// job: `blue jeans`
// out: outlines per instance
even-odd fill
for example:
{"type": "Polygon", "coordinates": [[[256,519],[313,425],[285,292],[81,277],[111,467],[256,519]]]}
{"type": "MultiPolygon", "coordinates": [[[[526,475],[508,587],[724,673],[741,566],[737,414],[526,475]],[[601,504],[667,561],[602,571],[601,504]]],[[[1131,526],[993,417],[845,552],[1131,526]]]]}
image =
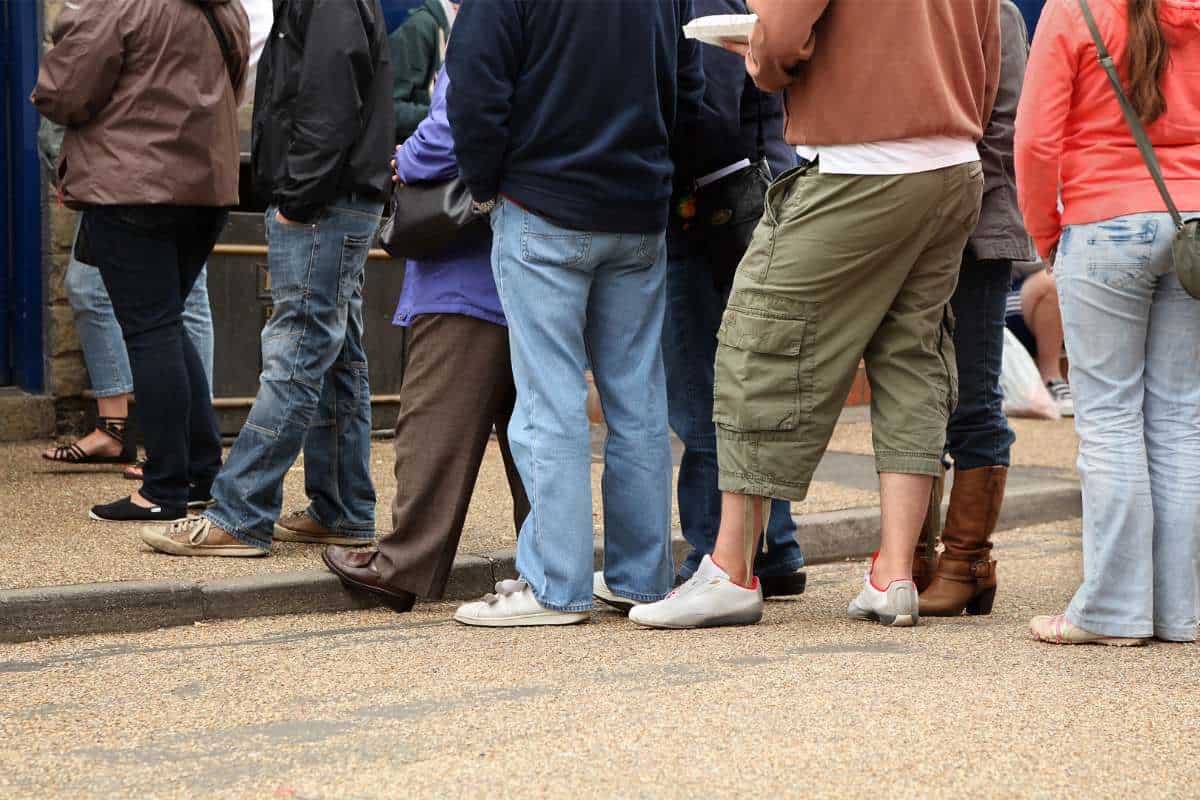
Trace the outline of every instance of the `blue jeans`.
{"type": "Polygon", "coordinates": [[[969,248],[964,255],[958,285],[950,303],[956,319],[954,341],[959,379],[959,402],[949,421],[947,435],[947,452],[953,457],[956,471],[1010,465],[1010,450],[1015,438],[1003,410],[1003,396],[1000,386],[1005,323],[1005,307],[1011,280],[1012,263],[1006,260],[976,260],[969,248]]]}
{"type": "MultiPolygon", "coordinates": [[[[678,506],[683,535],[693,548],[678,569],[681,577],[691,578],[704,556],[713,552],[721,517],[721,494],[719,490],[715,426],[712,420],[717,333],[728,295],[715,286],[707,259],[686,252],[686,244],[679,244],[682,252],[668,261],[666,282],[667,310],[662,334],[670,425],[684,445],[677,486],[678,506]]],[[[759,576],[793,573],[805,563],[795,535],[796,527],[788,500],[775,500],[772,504],[765,540],[766,549],[756,557],[755,572],[759,576]]]]}
{"type": "Polygon", "coordinates": [[[213,488],[214,505],[205,516],[243,543],[269,548],[282,503],[282,479],[303,449],[308,513],[320,524],[345,536],[373,540],[376,496],[369,468],[371,411],[367,358],[362,346],[365,266],[383,207],[378,203],[346,200],[326,209],[315,224],[284,224],[277,221],[275,207],[267,208],[268,265],[274,313],[262,331],[262,371],[258,396],[213,488]]]}
{"type": "Polygon", "coordinates": [[[1066,612],[1072,624],[1106,636],[1154,637],[1172,641],[1196,640],[1200,541],[1200,333],[1200,302],[1187,295],[1174,271],[1170,249],[1175,229],[1165,212],[1131,215],[1064,229],[1055,266],[1080,442],[1079,470],[1082,478],[1084,580],[1066,612]]]}
{"type": "MultiPolygon", "coordinates": [[[[72,253],[64,279],[66,294],[74,315],[76,332],[79,338],[94,395],[98,398],[116,397],[133,393],[133,378],[121,331],[113,312],[111,302],[98,269],[77,260],[72,253]]],[[[213,373],[213,326],[207,286],[207,277],[205,268],[200,273],[185,302],[183,317],[184,328],[199,354],[211,388],[213,373]]]]}
{"type": "Polygon", "coordinates": [[[543,607],[578,613],[592,608],[593,533],[590,434],[586,408],[585,364],[590,361],[608,425],[603,482],[605,579],[612,592],[633,600],[657,601],[671,589],[673,570],[670,536],[671,461],[661,340],[664,311],[665,242],[663,234],[612,234],[562,229],[506,200],[493,213],[493,271],[508,324],[517,400],[509,430],[510,446],[532,506],[518,540],[517,567],[543,607]]]}

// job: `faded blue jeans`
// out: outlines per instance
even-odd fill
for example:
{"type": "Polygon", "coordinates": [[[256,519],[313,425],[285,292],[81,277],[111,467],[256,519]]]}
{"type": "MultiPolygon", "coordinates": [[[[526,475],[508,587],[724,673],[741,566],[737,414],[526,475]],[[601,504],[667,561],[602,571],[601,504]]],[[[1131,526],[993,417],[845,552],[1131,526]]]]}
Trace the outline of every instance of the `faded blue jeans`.
{"type": "Polygon", "coordinates": [[[263,368],[256,400],[211,492],[216,504],[204,515],[244,544],[267,548],[273,539],[274,525],[282,509],[283,478],[303,449],[308,512],[322,526],[369,543],[374,538],[376,497],[370,472],[371,409],[367,359],[363,346],[363,288],[366,260],[380,220],[383,204],[345,200],[325,210],[315,224],[285,224],[277,221],[275,207],[267,208],[268,266],[274,312],[261,333],[263,368]]]}
{"type": "Polygon", "coordinates": [[[1174,229],[1167,214],[1131,215],[1064,229],[1054,270],[1061,304],[1080,443],[1079,469],[1082,480],[1084,581],[1067,610],[1068,620],[1083,629],[1108,636],[1154,637],[1171,641],[1194,641],[1197,633],[1198,559],[1200,544],[1200,303],[1184,291],[1173,268],[1170,250],[1174,229]]]}
{"type": "MultiPolygon", "coordinates": [[[[121,330],[116,320],[108,294],[98,268],[77,261],[72,245],[72,253],[64,279],[66,294],[74,315],[76,331],[80,341],[93,392],[96,398],[116,397],[133,393],[133,378],[121,330]]],[[[203,269],[185,301],[183,320],[185,330],[199,354],[211,388],[213,375],[213,325],[207,285],[207,271],[203,269]]]]}
{"type": "Polygon", "coordinates": [[[661,600],[671,588],[673,573],[670,533],[671,462],[661,336],[665,304],[666,247],[663,234],[612,234],[562,229],[504,199],[492,214],[494,275],[508,325],[517,398],[509,430],[510,447],[533,507],[518,538],[517,568],[543,607],[575,613],[592,609],[593,533],[590,430],[586,410],[585,365],[590,361],[608,426],[603,481],[605,578],[611,592],[640,602],[661,600]]]}
{"type": "MultiPolygon", "coordinates": [[[[712,554],[720,522],[721,494],[719,490],[715,426],[712,420],[717,333],[728,295],[716,287],[706,258],[689,253],[686,241],[672,239],[676,251],[668,260],[666,284],[667,308],[663,333],[663,353],[666,372],[670,425],[684,445],[677,486],[678,507],[683,536],[693,548],[678,569],[680,577],[691,578],[704,556],[712,554]]],[[[804,562],[788,500],[773,500],[764,542],[766,548],[756,557],[755,572],[758,576],[789,574],[801,568],[804,562]]]]}

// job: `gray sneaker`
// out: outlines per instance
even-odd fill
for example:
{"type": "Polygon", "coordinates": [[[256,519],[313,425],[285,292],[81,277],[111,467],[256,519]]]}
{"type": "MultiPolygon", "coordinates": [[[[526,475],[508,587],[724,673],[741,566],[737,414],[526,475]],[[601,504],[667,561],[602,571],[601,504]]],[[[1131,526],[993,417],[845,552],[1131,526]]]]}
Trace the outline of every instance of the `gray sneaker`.
{"type": "Polygon", "coordinates": [[[849,604],[848,613],[851,618],[878,622],[886,626],[899,627],[911,627],[917,625],[919,621],[918,593],[915,583],[910,580],[902,580],[894,581],[882,592],[871,583],[871,573],[868,569],[862,592],[849,604]]]}
{"type": "Polygon", "coordinates": [[[653,628],[682,629],[756,624],[764,614],[762,593],[757,581],[754,589],[747,589],[732,582],[728,574],[719,568],[709,556],[705,556],[693,577],[661,601],[633,607],[629,613],[629,619],[640,625],[653,628]]]}
{"type": "Polygon", "coordinates": [[[607,585],[602,571],[596,571],[594,575],[593,596],[595,600],[599,601],[612,608],[627,614],[633,607],[644,604],[643,602],[620,596],[611,591],[607,585]]]}

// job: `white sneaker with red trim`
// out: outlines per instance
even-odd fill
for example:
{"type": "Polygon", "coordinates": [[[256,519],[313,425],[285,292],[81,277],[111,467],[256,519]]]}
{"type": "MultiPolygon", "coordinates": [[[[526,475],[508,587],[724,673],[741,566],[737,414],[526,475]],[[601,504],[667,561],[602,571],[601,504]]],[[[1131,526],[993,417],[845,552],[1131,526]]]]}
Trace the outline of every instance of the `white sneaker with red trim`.
{"type": "Polygon", "coordinates": [[[914,582],[910,580],[899,580],[891,582],[884,591],[875,587],[871,580],[872,569],[868,569],[865,578],[863,591],[849,604],[848,613],[851,618],[878,622],[886,626],[899,627],[911,627],[917,625],[919,621],[918,591],[914,582]]]}
{"type": "Polygon", "coordinates": [[[763,598],[757,577],[752,590],[731,582],[730,576],[717,566],[709,556],[705,556],[693,577],[659,602],[635,606],[629,612],[629,620],[645,627],[669,629],[683,629],[756,624],[763,615],[763,598]]]}

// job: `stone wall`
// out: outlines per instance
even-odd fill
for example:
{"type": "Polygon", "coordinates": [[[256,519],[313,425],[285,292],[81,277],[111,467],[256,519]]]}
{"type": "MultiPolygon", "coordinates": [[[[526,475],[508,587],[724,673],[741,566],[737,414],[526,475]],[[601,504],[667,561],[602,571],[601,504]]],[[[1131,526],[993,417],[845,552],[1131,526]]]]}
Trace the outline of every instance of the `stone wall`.
{"type": "MultiPolygon", "coordinates": [[[[74,428],[82,424],[83,394],[90,384],[74,325],[73,315],[66,296],[64,280],[75,231],[75,212],[59,205],[55,188],[47,180],[45,213],[47,234],[44,248],[46,299],[45,319],[46,323],[45,355],[46,361],[46,392],[57,400],[60,428],[74,428]]],[[[49,47],[49,32],[65,0],[42,0],[44,11],[44,46],[49,47]]]]}

